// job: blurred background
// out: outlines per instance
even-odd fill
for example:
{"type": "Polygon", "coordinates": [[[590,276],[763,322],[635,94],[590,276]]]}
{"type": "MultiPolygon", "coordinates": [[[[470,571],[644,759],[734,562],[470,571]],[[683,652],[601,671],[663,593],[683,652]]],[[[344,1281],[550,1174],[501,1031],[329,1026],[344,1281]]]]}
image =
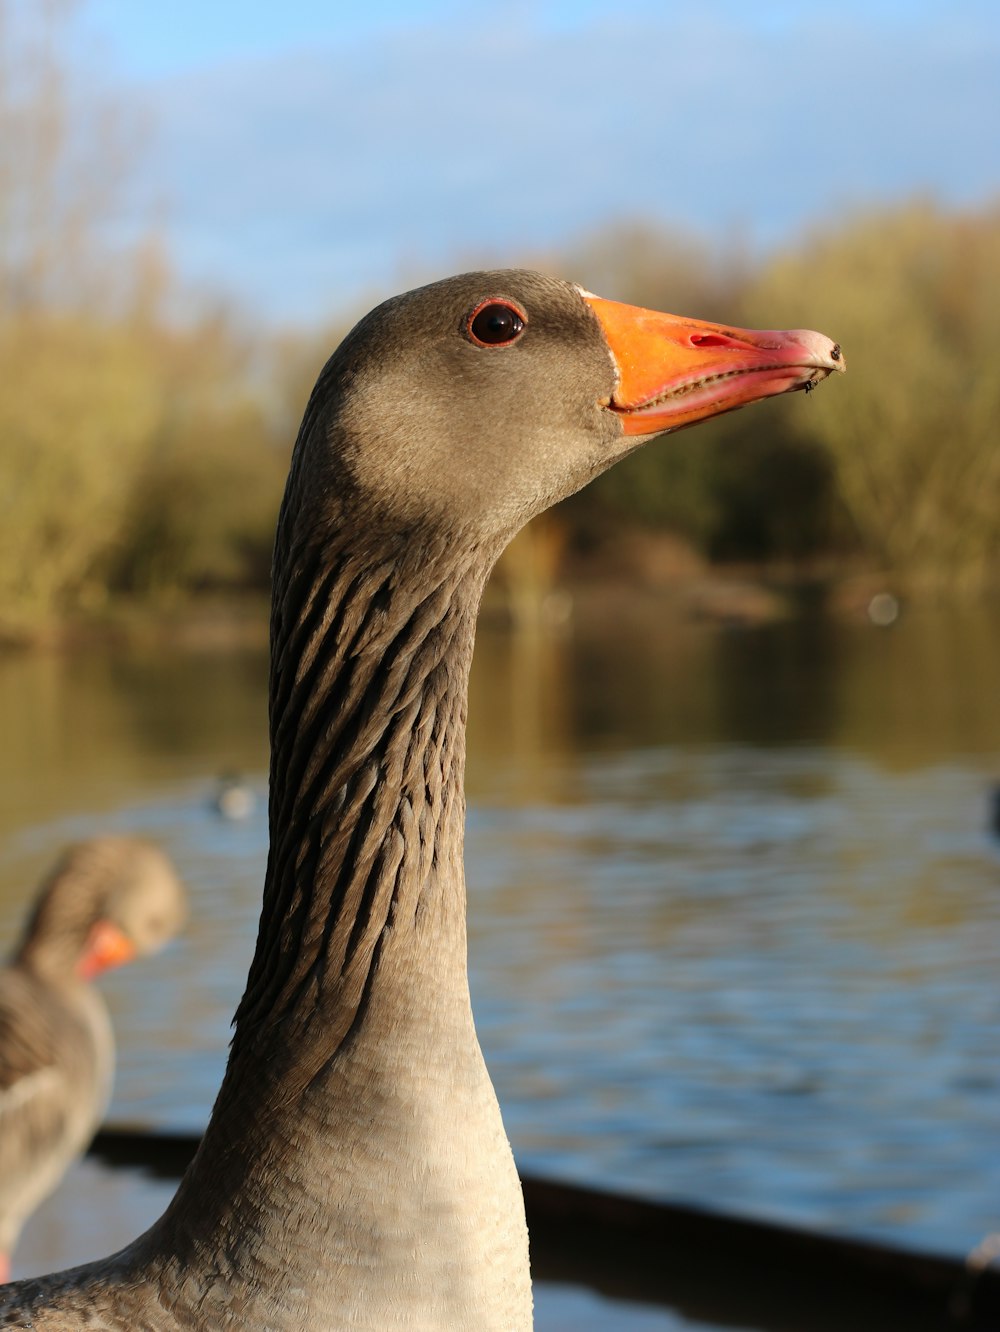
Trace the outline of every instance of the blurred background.
{"type": "MultiPolygon", "coordinates": [[[[844,1],[835,7],[540,0],[495,7],[375,0],[354,10],[316,3],[137,6],[126,0],[0,0],[0,926],[11,941],[35,881],[65,840],[110,828],[151,834],[177,859],[195,899],[188,935],[165,954],[107,982],[121,1045],[114,1118],[197,1130],[208,1116],[252,947],[266,845],[266,613],[272,529],[294,434],[315,374],[353,319],[385,295],[463,268],[528,264],[613,298],[751,327],[817,327],[844,343],[848,378],[657,442],[527,529],[496,571],[484,612],[471,699],[468,860],[472,981],[480,1031],[520,1164],[540,1173],[961,1254],[1000,1225],[1000,797],[1000,372],[1000,13],[992,2],[844,1]],[[236,775],[245,817],[227,820],[214,808],[222,774],[236,775]]],[[[171,1188],[84,1163],[30,1226],[15,1273],[97,1257],[158,1215],[171,1188]]],[[[709,1326],[562,1288],[539,1290],[538,1330],[709,1326]]]]}

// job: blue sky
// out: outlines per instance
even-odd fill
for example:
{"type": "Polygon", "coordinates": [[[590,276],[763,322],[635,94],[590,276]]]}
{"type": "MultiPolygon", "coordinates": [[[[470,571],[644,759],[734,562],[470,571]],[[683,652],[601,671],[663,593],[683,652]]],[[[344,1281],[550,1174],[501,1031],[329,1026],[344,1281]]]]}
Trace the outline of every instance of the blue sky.
{"type": "Polygon", "coordinates": [[[543,0],[495,5],[375,0],[356,6],[294,0],[264,4],[176,0],[169,6],[142,6],[131,0],[90,0],[78,21],[80,51],[145,130],[130,223],[155,206],[179,270],[193,285],[231,298],[256,319],[315,322],[357,300],[394,289],[411,274],[436,275],[477,262],[515,263],[617,220],[637,218],[702,234],[717,245],[735,237],[746,250],[771,247],[859,206],[929,193],[958,206],[1000,197],[1000,5],[984,0],[902,4],[889,0],[818,5],[771,0],[752,6],[728,0],[702,4],[543,0]]]}

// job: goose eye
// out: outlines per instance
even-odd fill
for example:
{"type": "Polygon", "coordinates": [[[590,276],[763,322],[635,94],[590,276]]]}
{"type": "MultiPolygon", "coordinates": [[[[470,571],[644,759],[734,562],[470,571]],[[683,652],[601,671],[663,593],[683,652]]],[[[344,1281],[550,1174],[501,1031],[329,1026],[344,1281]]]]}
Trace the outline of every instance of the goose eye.
{"type": "Polygon", "coordinates": [[[477,307],[470,315],[467,327],[472,341],[483,346],[504,346],[516,340],[525,327],[525,317],[515,306],[503,301],[489,300],[477,307]]]}

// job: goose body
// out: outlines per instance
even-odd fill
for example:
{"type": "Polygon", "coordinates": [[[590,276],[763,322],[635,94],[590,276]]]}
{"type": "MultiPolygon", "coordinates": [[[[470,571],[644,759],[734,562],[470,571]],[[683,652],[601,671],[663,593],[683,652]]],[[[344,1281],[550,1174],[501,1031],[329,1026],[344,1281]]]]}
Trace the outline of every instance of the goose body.
{"type": "Polygon", "coordinates": [[[276,536],[271,631],[269,853],[257,945],[222,1087],[200,1149],[168,1210],[144,1236],[110,1259],[7,1289],[0,1324],[57,1332],[98,1329],[424,1332],[525,1332],[532,1324],[528,1245],[519,1181],[473,1023],[466,966],[463,775],[468,676],[480,595],[494,561],[518,527],[654,435],[786,389],[810,385],[843,365],[838,346],[814,333],[750,333],[619,306],[555,279],[518,270],[463,274],[387,301],[360,322],[327,363],[311,396],[296,445],[276,536]]]}
{"type": "Polygon", "coordinates": [[[104,969],[161,947],[179,928],[184,916],[184,893],[169,861],[156,847],[133,838],[104,837],[81,843],[67,850],[44,881],[24,936],[10,963],[0,973],[0,1274],[7,1280],[9,1259],[27,1215],[54,1189],[69,1163],[84,1150],[103,1116],[111,1090],[115,1047],[106,1005],[89,982],[104,969]]]}

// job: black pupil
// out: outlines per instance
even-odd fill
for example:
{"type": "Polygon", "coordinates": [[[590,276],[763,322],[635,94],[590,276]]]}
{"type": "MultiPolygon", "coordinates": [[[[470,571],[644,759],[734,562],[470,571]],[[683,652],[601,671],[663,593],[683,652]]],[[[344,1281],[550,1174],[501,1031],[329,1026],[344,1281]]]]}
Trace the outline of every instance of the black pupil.
{"type": "Polygon", "coordinates": [[[493,345],[503,344],[514,339],[523,329],[523,321],[516,311],[506,305],[497,303],[485,306],[476,314],[471,324],[471,332],[482,343],[493,345]]]}

